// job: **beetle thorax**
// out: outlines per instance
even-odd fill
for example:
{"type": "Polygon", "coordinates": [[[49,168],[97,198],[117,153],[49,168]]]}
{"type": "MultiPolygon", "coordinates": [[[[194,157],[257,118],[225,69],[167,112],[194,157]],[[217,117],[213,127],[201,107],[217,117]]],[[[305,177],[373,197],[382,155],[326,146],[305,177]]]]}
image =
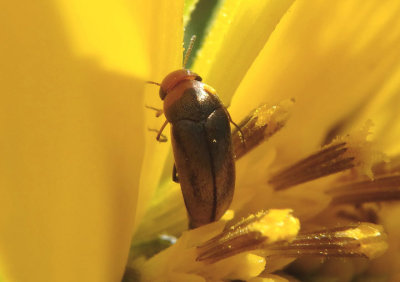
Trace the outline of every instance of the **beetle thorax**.
{"type": "Polygon", "coordinates": [[[164,112],[166,117],[169,122],[173,123],[179,120],[183,120],[185,119],[195,121],[200,121],[204,120],[217,108],[221,107],[221,103],[214,95],[210,95],[207,91],[205,91],[203,83],[195,80],[185,81],[178,84],[173,90],[169,92],[164,101],[164,112]]]}
{"type": "Polygon", "coordinates": [[[190,71],[191,70],[183,69],[179,69],[168,74],[163,80],[160,87],[160,93],[159,91],[160,97],[163,101],[168,93],[169,94],[176,86],[182,82],[187,81],[193,80],[200,81],[202,80],[200,76],[195,73],[190,71]]]}

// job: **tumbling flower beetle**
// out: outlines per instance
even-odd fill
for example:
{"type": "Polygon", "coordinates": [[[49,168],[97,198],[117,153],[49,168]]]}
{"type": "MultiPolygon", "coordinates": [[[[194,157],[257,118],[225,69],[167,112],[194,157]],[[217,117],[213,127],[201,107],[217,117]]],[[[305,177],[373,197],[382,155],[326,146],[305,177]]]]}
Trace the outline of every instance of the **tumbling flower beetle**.
{"type": "Polygon", "coordinates": [[[232,200],[235,186],[235,164],[231,136],[230,122],[240,130],[232,120],[228,112],[216,94],[213,88],[203,83],[199,75],[185,68],[186,63],[194,44],[195,36],[193,36],[184,60],[183,68],[172,72],[165,77],[161,84],[151,81],[147,82],[160,86],[159,93],[160,97],[164,102],[163,110],[166,120],[157,134],[157,140],[161,142],[162,132],[167,124],[171,123],[171,136],[175,163],[173,171],[173,180],[180,183],[189,219],[189,228],[195,228],[217,220],[223,215],[228,208],[232,200]]]}

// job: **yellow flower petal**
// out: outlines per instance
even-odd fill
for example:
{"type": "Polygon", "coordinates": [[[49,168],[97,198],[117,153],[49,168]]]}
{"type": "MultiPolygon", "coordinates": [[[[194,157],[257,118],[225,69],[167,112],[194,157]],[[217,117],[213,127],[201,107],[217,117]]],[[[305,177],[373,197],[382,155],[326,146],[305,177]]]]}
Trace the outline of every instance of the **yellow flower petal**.
{"type": "MultiPolygon", "coordinates": [[[[182,2],[156,1],[144,4],[140,1],[87,2],[61,1],[10,3],[2,7],[0,38],[2,45],[0,72],[1,105],[0,178],[2,190],[0,201],[0,271],[7,281],[120,281],[128,253],[138,195],[138,184],[142,160],[148,151],[144,152],[145,142],[143,131],[148,134],[144,116],[143,82],[131,75],[159,80],[181,60],[179,51],[182,37],[182,2]]],[[[158,101],[156,90],[152,89],[150,100],[158,101]]],[[[145,171],[149,178],[158,176],[148,174],[151,169],[145,171]]],[[[142,179],[144,185],[150,181],[142,179]]]]}
{"type": "MultiPolygon", "coordinates": [[[[279,276],[278,275],[270,274],[265,274],[267,275],[263,275],[263,277],[256,277],[249,280],[247,281],[250,282],[289,282],[289,280],[279,276]]],[[[290,281],[294,282],[298,280],[290,280],[290,281]]]]}
{"type": "Polygon", "coordinates": [[[234,93],[241,80],[247,71],[254,59],[262,48],[282,16],[287,10],[293,2],[293,0],[268,1],[248,0],[239,1],[237,0],[228,0],[224,1],[218,12],[215,20],[209,33],[206,37],[203,45],[196,58],[193,70],[203,77],[204,81],[215,88],[219,96],[223,101],[228,102],[234,93]]]}
{"type": "Polygon", "coordinates": [[[148,17],[152,9],[151,5],[147,8],[134,2],[114,1],[112,5],[107,1],[93,2],[95,1],[62,0],[58,0],[56,8],[67,27],[65,32],[68,37],[68,41],[77,56],[93,59],[103,67],[120,73],[124,72],[142,77],[148,75],[150,71],[148,47],[152,42],[149,40],[144,40],[148,35],[143,27],[149,25],[148,17]]]}
{"type": "Polygon", "coordinates": [[[231,111],[236,118],[240,117],[263,102],[275,103],[288,98],[295,98],[296,102],[291,119],[286,128],[274,141],[279,150],[278,156],[281,160],[292,161],[306,154],[321,144],[330,128],[349,116],[365,99],[369,98],[397,63],[399,57],[398,46],[400,42],[400,23],[398,15],[400,4],[396,1],[369,1],[367,5],[364,1],[355,1],[337,2],[312,0],[310,1],[296,1],[285,15],[243,80],[234,98],[231,111]]]}
{"type": "Polygon", "coordinates": [[[260,274],[264,269],[266,264],[266,260],[262,257],[254,254],[248,253],[243,253],[221,261],[216,263],[211,266],[207,270],[203,275],[206,276],[210,273],[216,272],[220,274],[224,273],[226,274],[220,277],[224,277],[225,279],[234,280],[242,280],[247,281],[247,280],[260,274]]]}
{"type": "MultiPolygon", "coordinates": [[[[150,10],[151,14],[147,15],[146,19],[151,20],[152,24],[147,29],[146,34],[149,38],[150,43],[147,47],[150,53],[151,71],[147,79],[157,82],[161,82],[164,77],[170,72],[182,67],[182,53],[183,27],[182,23],[183,9],[183,0],[175,1],[170,1],[164,0],[152,2],[150,10]]],[[[140,132],[139,135],[144,134],[146,138],[143,164],[140,179],[138,206],[136,212],[136,218],[135,223],[138,224],[143,216],[153,194],[159,182],[168,153],[170,150],[170,143],[160,143],[156,141],[156,133],[147,131],[149,128],[158,130],[165,121],[165,117],[155,118],[153,111],[147,109],[144,131],[140,132]]],[[[145,93],[145,105],[162,108],[162,101],[160,100],[158,87],[151,85],[147,85],[145,93]]],[[[163,132],[168,136],[169,128],[167,127],[163,132]]],[[[143,92],[139,92],[135,95],[142,95],[143,92]]]]}

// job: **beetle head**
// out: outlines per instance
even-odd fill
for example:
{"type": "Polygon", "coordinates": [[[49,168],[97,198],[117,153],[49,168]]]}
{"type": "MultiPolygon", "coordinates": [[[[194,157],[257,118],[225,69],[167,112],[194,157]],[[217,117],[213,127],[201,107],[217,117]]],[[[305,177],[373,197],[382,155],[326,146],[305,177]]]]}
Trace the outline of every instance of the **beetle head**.
{"type": "Polygon", "coordinates": [[[170,91],[177,85],[181,82],[183,81],[190,80],[194,80],[201,81],[202,79],[199,75],[186,69],[179,69],[168,74],[163,80],[160,86],[159,94],[161,99],[164,100],[164,99],[168,93],[170,91]]]}

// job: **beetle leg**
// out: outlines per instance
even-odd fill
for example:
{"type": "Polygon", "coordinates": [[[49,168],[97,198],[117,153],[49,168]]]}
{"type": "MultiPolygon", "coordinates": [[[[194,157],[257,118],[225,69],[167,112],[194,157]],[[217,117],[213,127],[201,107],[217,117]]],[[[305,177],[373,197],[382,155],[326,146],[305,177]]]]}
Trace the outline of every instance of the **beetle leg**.
{"type": "Polygon", "coordinates": [[[163,113],[164,112],[163,109],[159,109],[151,106],[145,105],[146,108],[156,111],[156,114],[155,115],[157,118],[160,117],[163,113]]]}
{"type": "Polygon", "coordinates": [[[176,165],[174,164],[173,166],[172,179],[174,182],[179,183],[179,179],[178,174],[176,169],[176,165]]]}
{"type": "Polygon", "coordinates": [[[226,113],[230,122],[231,123],[235,126],[238,131],[239,133],[240,131],[240,137],[243,144],[245,147],[245,138],[244,134],[241,129],[232,119],[227,109],[225,107],[224,110],[226,113]]]}
{"type": "Polygon", "coordinates": [[[160,130],[149,128],[147,129],[150,131],[157,132],[156,140],[159,142],[167,142],[168,140],[168,138],[163,134],[162,133],[162,132],[168,123],[168,121],[165,121],[165,122],[162,126],[160,130]]]}
{"type": "MultiPolygon", "coordinates": [[[[156,141],[163,142],[167,142],[168,140],[168,138],[163,134],[161,134],[159,139],[156,141]]],[[[157,132],[158,134],[159,130],[157,129],[148,128],[149,131],[157,132]]]]}
{"type": "Polygon", "coordinates": [[[168,123],[168,120],[166,120],[158,132],[157,137],[156,135],[156,140],[160,142],[166,142],[167,140],[167,139],[162,133],[162,132],[165,128],[168,123]]]}

